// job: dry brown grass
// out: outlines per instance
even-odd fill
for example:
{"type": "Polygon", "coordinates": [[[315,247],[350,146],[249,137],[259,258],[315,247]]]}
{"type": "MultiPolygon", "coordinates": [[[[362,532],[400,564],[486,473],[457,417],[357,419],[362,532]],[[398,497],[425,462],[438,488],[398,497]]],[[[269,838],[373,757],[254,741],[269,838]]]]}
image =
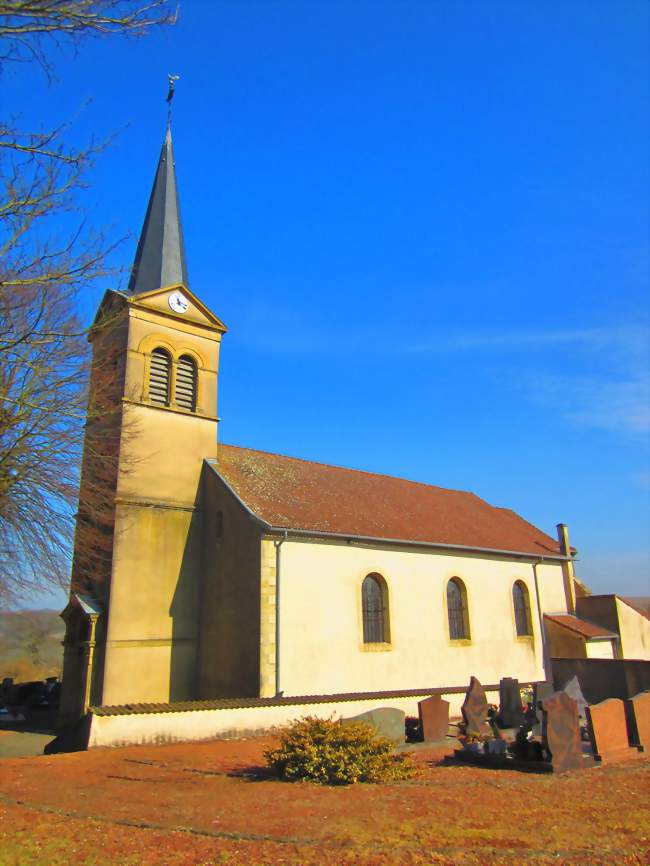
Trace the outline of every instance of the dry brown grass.
{"type": "Polygon", "coordinates": [[[416,780],[384,786],[358,785],[343,789],[259,779],[263,751],[273,743],[267,739],[93,751],[88,753],[7,760],[0,763],[0,866],[62,866],[66,864],[140,866],[206,866],[216,864],[256,866],[336,864],[342,866],[387,866],[391,864],[463,866],[538,864],[641,866],[650,862],[650,761],[646,759],[554,777],[441,765],[441,752],[417,752],[423,770],[416,780]]]}

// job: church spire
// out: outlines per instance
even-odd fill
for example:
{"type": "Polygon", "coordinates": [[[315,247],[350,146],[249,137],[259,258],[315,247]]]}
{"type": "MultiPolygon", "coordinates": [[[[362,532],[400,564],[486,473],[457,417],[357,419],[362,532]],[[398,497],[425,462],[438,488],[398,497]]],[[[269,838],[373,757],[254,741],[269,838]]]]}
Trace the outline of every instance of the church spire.
{"type": "Polygon", "coordinates": [[[129,293],[138,294],[163,287],[181,284],[189,287],[172,145],[171,130],[168,125],[136,253],[128,288],[129,293]]]}

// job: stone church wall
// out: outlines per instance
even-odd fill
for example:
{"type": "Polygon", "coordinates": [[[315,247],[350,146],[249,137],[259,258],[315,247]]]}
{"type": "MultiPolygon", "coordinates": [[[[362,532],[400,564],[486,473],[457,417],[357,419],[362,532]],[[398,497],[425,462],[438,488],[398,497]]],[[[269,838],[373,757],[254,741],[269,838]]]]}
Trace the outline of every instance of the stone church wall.
{"type": "Polygon", "coordinates": [[[106,645],[106,661],[102,704],[125,703],[135,701],[185,700],[195,697],[198,614],[197,576],[200,560],[201,514],[198,509],[123,504],[118,505],[109,626],[106,645]]]}
{"type": "Polygon", "coordinates": [[[649,619],[617,597],[616,602],[623,658],[630,659],[650,660],[650,621],[649,619]]]}
{"type": "Polygon", "coordinates": [[[202,483],[204,519],[200,598],[200,637],[197,696],[201,699],[231,697],[258,696],[260,681],[260,529],[247,512],[206,463],[204,467],[202,483]]]}
{"type": "MultiPolygon", "coordinates": [[[[281,602],[280,689],[287,695],[414,689],[427,685],[439,687],[464,685],[472,674],[488,684],[508,675],[523,681],[544,680],[543,650],[533,571],[531,562],[434,552],[415,548],[393,549],[317,540],[297,540],[290,538],[281,547],[281,602]],[[387,584],[391,640],[385,644],[363,644],[361,586],[366,574],[379,573],[387,584]],[[449,640],[446,596],[447,582],[453,577],[460,578],[466,586],[470,631],[469,640],[449,640]],[[517,637],[511,592],[515,579],[523,582],[529,591],[532,637],[517,637]]],[[[537,568],[542,606],[545,611],[567,611],[561,566],[546,564],[537,568]]]]}

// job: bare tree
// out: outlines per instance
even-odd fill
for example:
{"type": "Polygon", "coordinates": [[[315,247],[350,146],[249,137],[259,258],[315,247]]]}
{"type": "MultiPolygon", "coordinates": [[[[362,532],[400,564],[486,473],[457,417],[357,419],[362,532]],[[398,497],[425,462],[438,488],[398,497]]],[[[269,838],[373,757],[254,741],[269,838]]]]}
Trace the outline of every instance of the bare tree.
{"type": "Polygon", "coordinates": [[[169,0],[152,0],[146,3],[139,3],[132,0],[0,0],[0,39],[4,48],[0,51],[0,62],[12,61],[23,62],[37,61],[48,74],[52,71],[52,63],[48,52],[54,47],[64,47],[71,44],[75,45],[88,38],[118,35],[136,37],[142,36],[153,26],[175,23],[177,15],[175,11],[169,11],[169,0]]]}
{"type": "Polygon", "coordinates": [[[0,570],[1,590],[5,598],[41,582],[60,581],[64,573],[69,541],[71,509],[76,492],[79,439],[85,402],[84,386],[87,354],[80,324],[70,314],[71,293],[24,285],[17,293],[0,288],[0,393],[2,400],[0,415],[0,570]]]}
{"type": "MultiPolygon", "coordinates": [[[[102,146],[91,142],[79,148],[69,143],[70,131],[66,124],[50,131],[20,131],[18,119],[0,120],[0,604],[24,595],[33,587],[67,582],[75,515],[78,507],[77,548],[89,551],[89,567],[102,572],[100,561],[110,555],[113,506],[108,490],[114,489],[121,431],[120,403],[115,391],[121,375],[114,333],[120,325],[107,319],[101,324],[102,365],[95,364],[91,389],[88,332],[78,314],[80,293],[94,280],[109,273],[106,263],[113,246],[88,228],[81,212],[80,197],[102,146]],[[79,476],[82,459],[85,467],[84,498],[77,503],[79,476]],[[81,455],[85,428],[87,449],[81,455]]],[[[153,26],[175,21],[166,0],[155,0],[144,5],[130,0],[0,0],[0,63],[36,61],[49,74],[52,69],[49,52],[94,36],[141,36],[153,26]]]]}
{"type": "Polygon", "coordinates": [[[128,433],[122,422],[121,403],[125,360],[120,341],[120,322],[111,316],[95,330],[94,341],[99,345],[98,360],[91,366],[86,330],[74,314],[75,289],[28,285],[16,293],[0,291],[0,539],[0,600],[7,602],[30,593],[35,588],[46,584],[64,586],[68,582],[72,537],[77,517],[77,588],[84,588],[83,575],[105,576],[112,548],[113,504],[121,442],[128,433]],[[84,485],[79,495],[79,473],[83,458],[84,485]]]}

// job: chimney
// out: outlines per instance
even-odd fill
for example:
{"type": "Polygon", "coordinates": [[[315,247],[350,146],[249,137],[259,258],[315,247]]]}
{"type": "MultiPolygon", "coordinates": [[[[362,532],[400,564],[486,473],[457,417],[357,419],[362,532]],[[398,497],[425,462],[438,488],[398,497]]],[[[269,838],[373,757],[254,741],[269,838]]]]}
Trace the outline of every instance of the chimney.
{"type": "Polygon", "coordinates": [[[557,524],[557,534],[561,554],[568,559],[562,563],[562,567],[567,607],[567,612],[575,614],[576,604],[575,577],[574,575],[572,555],[569,541],[568,528],[564,522],[557,524]]]}

